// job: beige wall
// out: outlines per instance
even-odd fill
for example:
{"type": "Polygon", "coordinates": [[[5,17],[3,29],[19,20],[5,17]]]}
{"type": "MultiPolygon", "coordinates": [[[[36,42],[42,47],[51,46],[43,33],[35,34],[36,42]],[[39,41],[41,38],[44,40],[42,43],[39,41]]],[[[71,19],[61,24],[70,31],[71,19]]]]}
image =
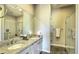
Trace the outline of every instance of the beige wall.
{"type": "Polygon", "coordinates": [[[37,17],[35,20],[35,32],[37,33],[39,30],[43,36],[42,43],[42,50],[45,51],[50,52],[50,5],[48,4],[40,4],[42,5],[37,5],[36,8],[35,16],[37,17]]]}
{"type": "MultiPolygon", "coordinates": [[[[72,15],[73,12],[75,15],[74,10],[75,12],[75,7],[71,6],[70,7],[66,7],[52,10],[52,18],[51,23],[52,27],[56,29],[57,28],[63,29],[61,30],[61,34],[59,39],[54,38],[52,43],[55,44],[57,44],[64,45],[66,41],[65,38],[65,22],[68,18],[67,17],[72,15]]],[[[74,21],[75,19],[73,15],[71,18],[72,19],[71,22],[72,20],[74,25],[75,22],[74,21]]],[[[69,24],[69,26],[70,26],[70,25],[69,24]]]]}

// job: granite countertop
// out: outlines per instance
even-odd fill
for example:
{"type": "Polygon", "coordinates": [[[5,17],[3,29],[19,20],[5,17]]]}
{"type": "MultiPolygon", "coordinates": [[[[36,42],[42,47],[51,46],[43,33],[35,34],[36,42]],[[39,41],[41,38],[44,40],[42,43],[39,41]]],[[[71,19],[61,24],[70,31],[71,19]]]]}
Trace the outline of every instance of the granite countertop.
{"type": "Polygon", "coordinates": [[[22,40],[18,41],[18,43],[12,45],[20,44],[24,44],[23,45],[21,48],[11,49],[10,50],[7,48],[12,46],[13,45],[9,46],[4,46],[0,47],[0,53],[3,54],[3,53],[6,54],[17,54],[30,46],[36,42],[41,38],[38,37],[34,37],[32,38],[28,39],[30,40],[22,40]]]}

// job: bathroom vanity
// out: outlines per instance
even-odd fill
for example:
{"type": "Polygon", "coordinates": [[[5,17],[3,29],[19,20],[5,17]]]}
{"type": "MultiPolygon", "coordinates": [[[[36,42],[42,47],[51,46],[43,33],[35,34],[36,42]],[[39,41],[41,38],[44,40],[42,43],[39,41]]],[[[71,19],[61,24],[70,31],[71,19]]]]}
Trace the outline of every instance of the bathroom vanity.
{"type": "Polygon", "coordinates": [[[4,46],[0,47],[0,54],[39,54],[41,50],[41,39],[37,37],[32,37],[34,38],[30,38],[29,40],[21,40],[17,42],[14,44],[4,46]]]}
{"type": "MultiPolygon", "coordinates": [[[[26,35],[31,34],[29,33],[34,31],[32,30],[34,29],[30,29],[34,26],[31,24],[31,22],[33,15],[28,12],[25,11],[21,8],[19,8],[21,7],[15,4],[16,5],[9,4],[11,5],[8,4],[6,5],[0,5],[0,6],[2,9],[0,12],[1,12],[0,16],[1,18],[0,17],[1,24],[1,28],[0,26],[1,30],[1,34],[0,35],[1,35],[0,46],[0,54],[39,54],[41,50],[41,42],[42,44],[41,39],[36,33],[37,36],[31,37],[27,40],[26,38],[22,39],[21,38],[23,37],[20,37],[21,34],[26,35]]],[[[27,37],[29,37],[28,35],[27,37]]],[[[34,33],[31,33],[32,34],[34,33]]]]}

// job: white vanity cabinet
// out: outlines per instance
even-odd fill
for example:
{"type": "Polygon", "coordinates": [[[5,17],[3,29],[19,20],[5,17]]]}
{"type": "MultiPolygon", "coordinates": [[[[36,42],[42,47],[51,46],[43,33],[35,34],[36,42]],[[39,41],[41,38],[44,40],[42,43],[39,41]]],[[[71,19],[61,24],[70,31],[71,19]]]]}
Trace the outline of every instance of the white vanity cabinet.
{"type": "Polygon", "coordinates": [[[30,47],[25,49],[21,52],[19,53],[21,54],[30,54],[30,47]]]}
{"type": "Polygon", "coordinates": [[[31,46],[31,54],[39,54],[41,50],[41,41],[40,40],[38,41],[31,46]]]}
{"type": "Polygon", "coordinates": [[[29,46],[21,52],[19,53],[22,54],[39,54],[41,50],[41,40],[39,40],[35,42],[29,46]]]}

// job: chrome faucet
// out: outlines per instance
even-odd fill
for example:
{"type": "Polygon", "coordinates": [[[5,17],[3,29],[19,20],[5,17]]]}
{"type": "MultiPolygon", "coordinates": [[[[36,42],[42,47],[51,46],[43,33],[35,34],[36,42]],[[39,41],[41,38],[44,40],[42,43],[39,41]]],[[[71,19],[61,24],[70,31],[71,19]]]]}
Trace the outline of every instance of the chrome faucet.
{"type": "Polygon", "coordinates": [[[13,44],[17,42],[15,41],[17,40],[13,39],[11,40],[11,44],[13,44]]]}
{"type": "Polygon", "coordinates": [[[14,42],[14,38],[12,41],[11,39],[11,44],[15,43],[14,42]]]}

